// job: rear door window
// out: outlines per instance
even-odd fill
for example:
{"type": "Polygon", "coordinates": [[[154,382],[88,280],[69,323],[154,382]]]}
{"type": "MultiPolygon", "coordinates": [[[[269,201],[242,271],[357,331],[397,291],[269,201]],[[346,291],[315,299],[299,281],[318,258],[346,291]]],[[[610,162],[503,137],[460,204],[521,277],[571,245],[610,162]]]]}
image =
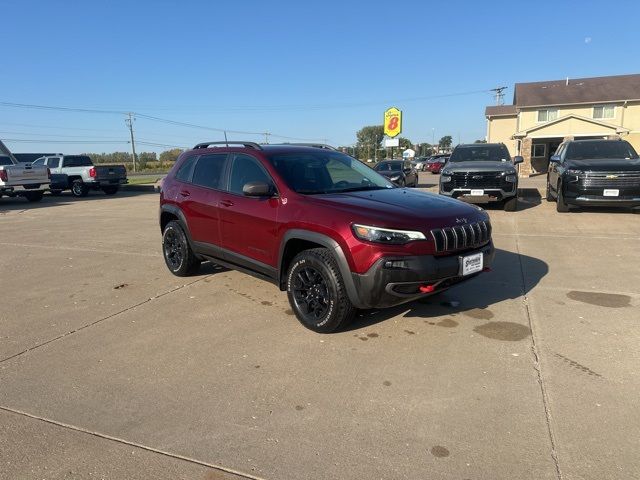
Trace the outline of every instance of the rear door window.
{"type": "Polygon", "coordinates": [[[71,156],[64,156],[63,167],[76,167],[93,166],[91,159],[87,156],[81,155],[75,155],[71,156]]]}
{"type": "Polygon", "coordinates": [[[50,168],[58,168],[60,163],[60,159],[58,158],[49,158],[47,161],[47,166],[50,168]]]}
{"type": "Polygon", "coordinates": [[[200,156],[195,165],[192,177],[192,183],[201,186],[209,188],[218,189],[222,188],[223,182],[224,169],[227,156],[226,154],[211,154],[200,156]]]}

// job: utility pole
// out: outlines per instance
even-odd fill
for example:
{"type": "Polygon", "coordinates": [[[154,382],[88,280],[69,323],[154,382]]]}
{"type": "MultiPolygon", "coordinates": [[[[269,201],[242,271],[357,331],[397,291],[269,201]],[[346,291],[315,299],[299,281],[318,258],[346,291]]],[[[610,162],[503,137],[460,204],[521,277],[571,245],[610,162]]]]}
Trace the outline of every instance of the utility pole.
{"type": "Polygon", "coordinates": [[[490,91],[495,92],[495,99],[496,105],[503,105],[504,103],[504,95],[503,91],[509,87],[504,86],[502,87],[498,87],[490,90],[490,91]]]}
{"type": "Polygon", "coordinates": [[[124,120],[126,124],[130,131],[131,144],[132,148],[133,162],[133,172],[136,172],[136,157],[134,137],[133,126],[133,121],[135,121],[135,118],[131,112],[128,112],[128,118],[124,120]]]}
{"type": "Polygon", "coordinates": [[[269,132],[265,132],[264,134],[265,138],[265,144],[269,144],[269,137],[270,133],[269,132]]]}

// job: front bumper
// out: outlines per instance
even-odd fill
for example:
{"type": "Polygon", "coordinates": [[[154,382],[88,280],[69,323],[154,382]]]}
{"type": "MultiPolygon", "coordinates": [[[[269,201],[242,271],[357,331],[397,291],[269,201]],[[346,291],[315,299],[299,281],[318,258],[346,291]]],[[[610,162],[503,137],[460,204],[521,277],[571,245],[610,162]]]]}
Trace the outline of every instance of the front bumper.
{"type": "Polygon", "coordinates": [[[383,308],[401,304],[442,291],[459,282],[475,277],[478,273],[462,276],[460,269],[460,258],[477,253],[483,253],[483,265],[486,269],[492,264],[495,252],[492,241],[480,248],[461,252],[445,256],[436,256],[432,255],[418,256],[384,257],[380,259],[364,274],[351,273],[358,299],[357,308],[383,308]],[[388,261],[402,261],[406,265],[402,268],[384,267],[388,261]],[[419,286],[434,285],[435,289],[428,293],[421,292],[419,286]]]}
{"type": "Polygon", "coordinates": [[[621,186],[614,183],[610,185],[601,185],[597,187],[584,186],[575,182],[567,181],[564,185],[564,202],[572,205],[583,206],[626,207],[635,207],[640,206],[640,185],[630,186],[621,186]],[[604,190],[618,190],[618,196],[604,196],[604,190]]]}
{"type": "Polygon", "coordinates": [[[440,189],[440,194],[471,203],[484,203],[497,202],[517,195],[517,184],[514,184],[514,188],[511,190],[506,190],[499,188],[478,188],[478,190],[483,190],[484,195],[472,195],[472,191],[477,189],[465,188],[453,188],[447,191],[441,184],[440,189]]]}

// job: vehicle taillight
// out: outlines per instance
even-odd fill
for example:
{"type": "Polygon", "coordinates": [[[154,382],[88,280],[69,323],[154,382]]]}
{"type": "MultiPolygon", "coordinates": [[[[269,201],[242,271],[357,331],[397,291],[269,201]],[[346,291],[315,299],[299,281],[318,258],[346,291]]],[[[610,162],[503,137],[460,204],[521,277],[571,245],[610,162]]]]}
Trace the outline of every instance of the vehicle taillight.
{"type": "Polygon", "coordinates": [[[50,168],[47,168],[47,173],[49,180],[51,177],[51,173],[50,168]]]}
{"type": "Polygon", "coordinates": [[[0,180],[4,182],[7,182],[8,180],[7,170],[1,169],[0,172],[0,180]]]}
{"type": "Polygon", "coordinates": [[[96,177],[96,171],[95,167],[91,167],[93,168],[90,168],[89,172],[89,176],[93,178],[96,177]]]}

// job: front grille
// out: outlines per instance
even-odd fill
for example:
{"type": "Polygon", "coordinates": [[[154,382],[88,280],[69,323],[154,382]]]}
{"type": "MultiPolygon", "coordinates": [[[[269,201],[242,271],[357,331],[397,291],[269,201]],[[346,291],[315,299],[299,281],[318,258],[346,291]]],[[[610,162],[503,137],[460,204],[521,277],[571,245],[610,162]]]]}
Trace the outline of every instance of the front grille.
{"type": "Polygon", "coordinates": [[[628,187],[640,187],[640,172],[636,173],[614,172],[589,172],[579,176],[580,186],[587,187],[605,187],[609,188],[628,187]]]}
{"type": "Polygon", "coordinates": [[[436,248],[436,252],[441,252],[480,247],[488,242],[491,237],[491,225],[489,221],[481,221],[475,223],[435,229],[431,229],[431,234],[434,240],[436,248]]]}
{"type": "Polygon", "coordinates": [[[505,183],[504,175],[500,172],[464,172],[458,173],[454,172],[451,176],[452,178],[451,182],[454,188],[502,188],[505,183]]]}

